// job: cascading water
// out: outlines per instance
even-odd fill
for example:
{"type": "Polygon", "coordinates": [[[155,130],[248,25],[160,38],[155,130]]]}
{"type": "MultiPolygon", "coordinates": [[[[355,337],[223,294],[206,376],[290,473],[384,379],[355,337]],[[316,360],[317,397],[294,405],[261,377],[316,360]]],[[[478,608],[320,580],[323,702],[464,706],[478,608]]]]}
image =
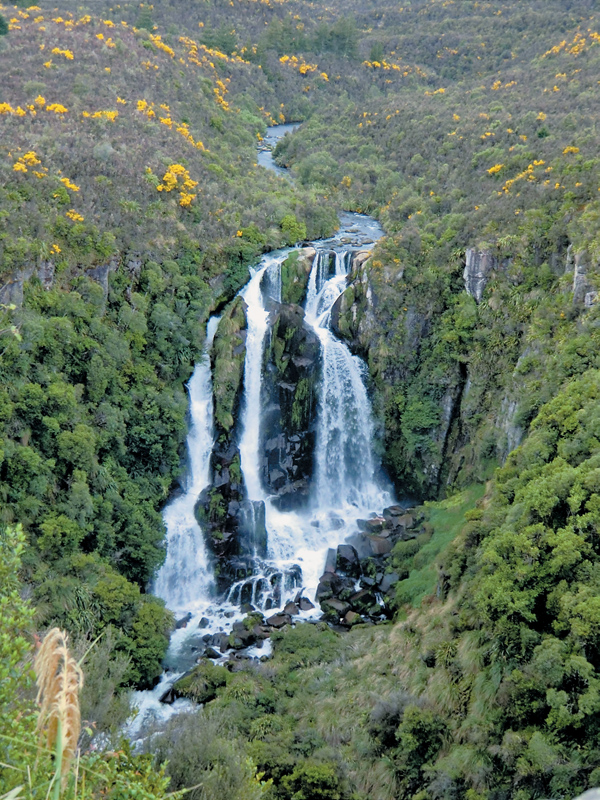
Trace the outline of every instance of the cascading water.
{"type": "Polygon", "coordinates": [[[349,348],[335,337],[330,330],[331,310],[336,300],[344,290],[351,252],[333,253],[335,260],[335,274],[330,278],[325,265],[330,259],[330,252],[318,253],[311,272],[306,307],[306,321],[315,331],[321,342],[323,364],[319,408],[315,487],[315,506],[322,511],[332,507],[366,509],[383,508],[390,500],[389,494],[382,490],[376,479],[376,464],[372,449],[374,433],[370,403],[364,382],[365,364],[350,352],[349,348]]]}
{"type": "Polygon", "coordinates": [[[195,368],[188,385],[191,425],[187,440],[189,472],[183,493],[166,506],[163,515],[166,531],[167,557],[156,578],[154,593],[165,600],[167,607],[174,610],[189,609],[210,595],[212,580],[202,532],[194,514],[194,507],[202,490],[208,485],[210,477],[210,458],[214,441],[212,379],[209,352],[219,321],[219,317],[212,317],[207,324],[205,352],[203,359],[195,368]]]}
{"type": "MultiPolygon", "coordinates": [[[[365,382],[365,365],[330,331],[331,309],[345,287],[353,251],[343,246],[340,237],[316,244],[317,250],[309,277],[305,306],[305,322],[318,337],[321,347],[321,375],[318,406],[316,454],[309,502],[303,511],[281,511],[265,490],[261,480],[261,465],[266,431],[261,430],[261,408],[265,343],[269,328],[268,304],[282,302],[281,265],[290,250],[265,257],[241,293],[247,307],[246,355],[239,446],[243,479],[247,495],[247,507],[241,519],[248,529],[244,539],[254,574],[233,585],[225,599],[216,598],[203,533],[193,511],[201,491],[209,484],[211,453],[214,444],[213,398],[209,352],[219,319],[212,317],[207,326],[206,354],[189,381],[191,427],[188,436],[189,476],[183,493],[166,506],[163,516],[167,530],[167,558],[155,581],[154,592],[165,600],[168,608],[179,613],[193,612],[187,628],[183,627],[174,632],[166,662],[171,666],[153,692],[135,692],[134,701],[141,711],[127,731],[135,739],[148,715],[164,719],[187,703],[178,699],[172,707],[159,702],[178,677],[195,662],[202,635],[222,632],[243,615],[239,606],[248,601],[261,610],[280,608],[300,587],[313,596],[324,567],[327,551],[344,540],[356,526],[356,519],[389,505],[392,498],[377,476],[377,460],[373,452],[373,422],[365,382]],[[267,534],[267,546],[257,547],[259,529],[267,534]]],[[[382,233],[374,219],[345,213],[341,217],[344,239],[354,236],[355,247],[363,249],[382,233]]]]}
{"type": "Polygon", "coordinates": [[[266,282],[270,292],[281,283],[276,274],[284,258],[279,256],[266,259],[241,294],[247,305],[247,329],[241,440],[240,445],[242,471],[250,502],[264,506],[268,543],[268,559],[255,561],[256,574],[235,584],[227,597],[233,603],[248,601],[262,609],[277,606],[300,584],[310,593],[315,591],[325,560],[327,550],[343,539],[342,529],[353,526],[357,517],[391,504],[390,494],[378,484],[376,477],[376,460],[373,453],[373,425],[370,405],[364,381],[365,366],[329,329],[332,306],[345,287],[353,251],[333,252],[328,249],[317,251],[309,278],[305,308],[306,323],[315,331],[321,343],[322,362],[315,472],[311,501],[306,511],[280,511],[261,485],[260,467],[263,438],[261,434],[261,394],[265,340],[269,326],[263,291],[266,282]]]}

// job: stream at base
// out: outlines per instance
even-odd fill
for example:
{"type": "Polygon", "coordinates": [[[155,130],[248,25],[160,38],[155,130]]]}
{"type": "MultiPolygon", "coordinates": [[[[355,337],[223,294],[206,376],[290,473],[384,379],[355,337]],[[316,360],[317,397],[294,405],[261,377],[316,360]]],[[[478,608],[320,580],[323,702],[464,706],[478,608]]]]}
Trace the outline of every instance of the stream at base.
{"type": "MultiPolygon", "coordinates": [[[[266,554],[252,558],[252,575],[235,582],[224,596],[217,596],[203,532],[194,512],[200,494],[211,482],[210,459],[215,440],[210,349],[220,319],[213,317],[208,321],[204,359],[197,364],[188,385],[191,418],[188,436],[188,476],[181,493],[166,506],[163,517],[167,531],[167,556],[152,589],[185,624],[173,632],[162,678],[154,690],[134,693],[133,706],[139,710],[125,731],[133,741],[141,738],[150,722],[160,722],[192,705],[187,701],[161,702],[175,681],[195,664],[210,636],[231,631],[232,624],[244,618],[249,605],[270,616],[301,594],[312,601],[330,549],[342,544],[358,520],[389,506],[394,501],[373,449],[374,429],[371,407],[365,383],[367,366],[330,331],[331,309],[346,286],[353,254],[370,248],[383,232],[376,221],[364,215],[341,213],[339,232],[332,238],[312,243],[315,252],[304,303],[304,323],[320,342],[320,382],[316,416],[316,444],[310,495],[302,510],[282,510],[265,489],[261,476],[261,446],[269,432],[263,429],[261,394],[263,389],[265,344],[270,333],[271,308],[281,302],[281,265],[293,248],[265,255],[240,293],[246,305],[247,322],[243,398],[237,425],[242,477],[251,510],[263,509],[267,536],[266,554]]],[[[268,656],[271,643],[267,640],[245,650],[245,657],[268,656]]],[[[299,613],[296,620],[317,620],[321,614],[318,604],[299,613]]],[[[276,142],[278,130],[270,129],[270,140],[276,142]]]]}

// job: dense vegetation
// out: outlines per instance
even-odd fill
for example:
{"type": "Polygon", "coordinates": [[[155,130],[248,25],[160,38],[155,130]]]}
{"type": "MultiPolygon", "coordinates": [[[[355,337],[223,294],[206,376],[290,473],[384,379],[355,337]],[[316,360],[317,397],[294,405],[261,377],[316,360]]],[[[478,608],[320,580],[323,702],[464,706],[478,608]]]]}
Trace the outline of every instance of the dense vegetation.
{"type": "MultiPolygon", "coordinates": [[[[127,714],[123,686],[149,686],[157,678],[173,619],[145,589],[164,557],[161,509],[180,475],[187,406],[184,385],[202,348],[205,320],[234,296],[262,251],[330,233],[339,207],[378,215],[388,235],[352,280],[337,311],[337,330],[368,360],[388,471],[400,490],[418,499],[448,497],[426,506],[428,521],[420,539],[395,546],[392,564],[399,574],[394,625],[355,628],[343,638],[323,626],[299,626],[277,635],[270,662],[214,677],[214,699],[152,738],[156,758],[88,756],[90,796],[139,796],[163,796],[167,784],[150,764],[167,760],[172,790],[201,783],[197,798],[381,798],[498,800],[570,797],[600,782],[599,453],[598,235],[600,171],[597,128],[600,21],[587,0],[486,3],[419,0],[402,6],[339,0],[325,8],[303,0],[95,5],[93,17],[64,0],[58,9],[0,7],[0,650],[0,717],[3,732],[1,793],[18,784],[33,761],[34,721],[30,665],[34,633],[57,623],[69,630],[80,655],[102,633],[86,660],[82,715],[107,733],[127,714]],[[257,168],[255,147],[269,122],[305,121],[276,151],[295,178],[295,185],[257,168]],[[488,255],[492,266],[481,298],[467,295],[463,278],[466,250],[488,255]]],[[[229,429],[235,401],[226,384],[217,387],[219,424],[229,429]]],[[[225,355],[219,363],[225,377],[241,365],[225,355]]]]}

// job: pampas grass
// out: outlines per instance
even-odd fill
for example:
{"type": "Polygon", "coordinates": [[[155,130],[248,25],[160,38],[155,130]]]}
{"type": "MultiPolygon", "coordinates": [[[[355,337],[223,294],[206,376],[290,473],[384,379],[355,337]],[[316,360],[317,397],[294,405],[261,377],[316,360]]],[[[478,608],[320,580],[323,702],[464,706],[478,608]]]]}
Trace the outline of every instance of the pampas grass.
{"type": "Polygon", "coordinates": [[[56,627],[47,633],[37,654],[34,664],[38,687],[37,702],[40,707],[37,727],[41,741],[45,740],[47,748],[55,751],[54,799],[59,797],[61,784],[66,781],[71,762],[76,752],[81,726],[79,699],[79,692],[83,684],[83,674],[79,665],[71,655],[68,648],[68,638],[66,633],[56,627]]]}

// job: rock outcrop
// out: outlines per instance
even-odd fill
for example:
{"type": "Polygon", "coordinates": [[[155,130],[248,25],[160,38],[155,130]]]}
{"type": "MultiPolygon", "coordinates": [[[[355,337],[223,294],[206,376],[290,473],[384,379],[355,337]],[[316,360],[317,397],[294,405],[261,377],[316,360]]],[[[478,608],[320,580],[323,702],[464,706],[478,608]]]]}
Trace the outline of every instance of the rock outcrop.
{"type": "Polygon", "coordinates": [[[297,250],[293,250],[281,266],[281,302],[289,304],[300,304],[303,300],[305,296],[312,266],[317,251],[312,247],[308,247],[297,250]]]}
{"type": "Polygon", "coordinates": [[[316,436],[316,409],[320,359],[320,344],[317,336],[304,322],[304,311],[299,305],[273,304],[271,334],[265,350],[266,366],[263,386],[264,402],[263,430],[268,432],[264,440],[262,470],[263,485],[278,498],[280,507],[287,509],[300,506],[308,498],[316,436]]]}
{"type": "Polygon", "coordinates": [[[473,248],[467,248],[466,253],[465,267],[463,274],[465,289],[469,295],[473,297],[478,304],[481,302],[484,291],[491,275],[500,268],[500,261],[487,250],[477,250],[473,248]]]}

